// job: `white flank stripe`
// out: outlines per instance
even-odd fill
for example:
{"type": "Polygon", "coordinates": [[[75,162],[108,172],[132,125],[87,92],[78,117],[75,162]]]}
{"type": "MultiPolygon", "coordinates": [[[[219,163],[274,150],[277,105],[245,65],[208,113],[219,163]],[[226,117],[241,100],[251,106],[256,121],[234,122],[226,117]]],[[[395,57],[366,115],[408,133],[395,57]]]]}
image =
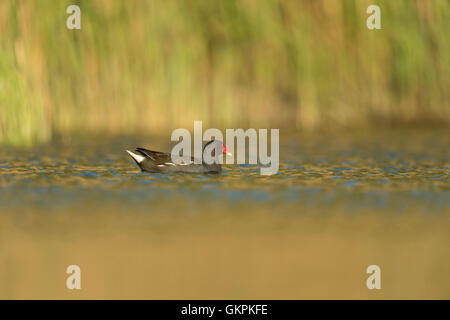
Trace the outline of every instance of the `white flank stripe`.
{"type": "Polygon", "coordinates": [[[169,162],[164,164],[168,165],[177,166],[173,163],[169,162]]]}

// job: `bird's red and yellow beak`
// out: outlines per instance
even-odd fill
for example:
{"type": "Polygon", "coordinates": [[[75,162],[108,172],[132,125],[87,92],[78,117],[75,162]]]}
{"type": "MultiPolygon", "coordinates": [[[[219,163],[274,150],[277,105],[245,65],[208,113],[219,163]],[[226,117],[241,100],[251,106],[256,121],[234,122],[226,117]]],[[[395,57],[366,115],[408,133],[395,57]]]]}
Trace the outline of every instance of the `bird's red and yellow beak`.
{"type": "Polygon", "coordinates": [[[230,156],[232,156],[232,153],[227,150],[224,144],[223,145],[223,154],[230,156]]]}

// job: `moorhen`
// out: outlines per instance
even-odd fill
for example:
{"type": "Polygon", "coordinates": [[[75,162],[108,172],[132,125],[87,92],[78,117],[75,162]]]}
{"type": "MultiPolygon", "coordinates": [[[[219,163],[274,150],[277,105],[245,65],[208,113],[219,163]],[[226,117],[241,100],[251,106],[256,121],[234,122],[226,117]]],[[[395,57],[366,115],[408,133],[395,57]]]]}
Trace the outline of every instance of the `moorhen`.
{"type": "MultiPolygon", "coordinates": [[[[215,155],[215,158],[212,164],[209,164],[204,161],[205,157],[203,157],[202,162],[199,164],[194,163],[194,157],[186,158],[185,161],[180,164],[176,164],[172,162],[171,155],[170,153],[166,153],[149,150],[139,147],[135,149],[136,153],[126,150],[143,172],[175,172],[198,173],[217,173],[221,172],[221,165],[217,159],[219,155],[215,155]]],[[[203,147],[203,154],[204,154],[206,147],[209,146],[218,150],[222,149],[223,154],[228,155],[232,154],[227,150],[222,142],[218,140],[211,140],[203,147]]]]}

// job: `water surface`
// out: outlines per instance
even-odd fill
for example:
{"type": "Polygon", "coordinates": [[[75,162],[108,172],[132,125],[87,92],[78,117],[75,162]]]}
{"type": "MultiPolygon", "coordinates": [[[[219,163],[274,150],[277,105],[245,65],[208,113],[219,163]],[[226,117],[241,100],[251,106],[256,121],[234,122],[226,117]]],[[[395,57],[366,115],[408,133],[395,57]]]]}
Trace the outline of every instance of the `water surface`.
{"type": "Polygon", "coordinates": [[[0,192],[0,207],[12,209],[30,205],[58,211],[65,206],[90,201],[119,204],[123,206],[145,206],[150,202],[168,200],[181,197],[198,206],[210,202],[222,207],[241,203],[261,205],[283,205],[287,204],[317,208],[325,208],[335,204],[351,211],[358,208],[400,212],[413,208],[420,211],[446,211],[449,207],[449,181],[450,177],[449,140],[445,132],[416,134],[405,132],[387,134],[324,136],[291,135],[281,140],[280,167],[278,174],[271,176],[260,176],[260,167],[253,165],[226,165],[221,175],[141,173],[124,150],[139,146],[170,151],[170,146],[161,142],[151,144],[144,139],[98,140],[73,143],[60,142],[30,150],[3,150],[0,154],[0,175],[2,180],[0,192]]]}
{"type": "Polygon", "coordinates": [[[117,139],[93,138],[75,141],[65,140],[27,150],[3,147],[0,153],[0,253],[0,297],[13,298],[337,298],[449,298],[450,288],[447,272],[450,266],[449,244],[450,188],[449,134],[443,131],[397,132],[281,135],[279,174],[261,177],[258,165],[226,165],[222,174],[153,174],[140,172],[124,150],[138,146],[170,151],[170,144],[162,139],[130,137],[117,139]],[[65,266],[76,263],[86,269],[86,290],[75,296],[64,288],[65,266]],[[365,268],[372,263],[382,265],[386,279],[385,291],[376,295],[365,288],[365,268]]]}

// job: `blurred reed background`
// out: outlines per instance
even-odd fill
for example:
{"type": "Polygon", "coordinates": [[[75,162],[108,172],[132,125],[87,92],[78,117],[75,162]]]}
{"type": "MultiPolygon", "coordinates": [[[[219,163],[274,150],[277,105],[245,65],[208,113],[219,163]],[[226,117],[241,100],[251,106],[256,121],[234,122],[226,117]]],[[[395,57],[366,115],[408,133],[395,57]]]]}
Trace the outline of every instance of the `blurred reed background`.
{"type": "Polygon", "coordinates": [[[306,130],[328,127],[342,128],[428,124],[448,126],[449,121],[450,75],[450,1],[444,0],[357,1],[353,0],[299,1],[263,0],[193,1],[96,0],[82,1],[26,0],[1,0],[0,5],[0,143],[28,145],[49,141],[56,135],[71,136],[81,132],[115,134],[153,133],[178,127],[192,127],[193,120],[203,120],[207,126],[224,126],[279,127],[306,130]],[[380,5],[382,12],[382,30],[371,31],[366,28],[366,7],[371,4],[380,5]],[[82,30],[66,29],[66,7],[74,3],[81,7],[82,30]]]}

